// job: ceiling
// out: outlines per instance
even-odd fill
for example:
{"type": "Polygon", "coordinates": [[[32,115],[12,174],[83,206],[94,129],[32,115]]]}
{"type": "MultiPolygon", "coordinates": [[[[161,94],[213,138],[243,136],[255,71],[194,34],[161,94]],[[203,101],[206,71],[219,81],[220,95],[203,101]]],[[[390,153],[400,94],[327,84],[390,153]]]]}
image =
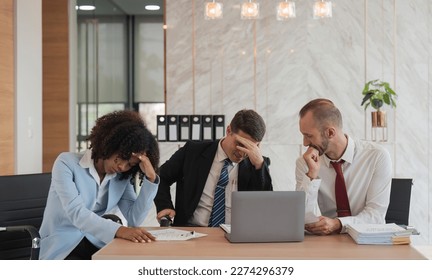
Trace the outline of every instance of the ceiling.
{"type": "Polygon", "coordinates": [[[97,8],[92,11],[84,11],[78,10],[76,14],[80,15],[104,16],[123,15],[163,15],[163,4],[164,0],[77,0],[77,5],[93,5],[97,8]],[[143,7],[150,4],[155,4],[160,5],[161,9],[157,11],[148,11],[143,7]]]}

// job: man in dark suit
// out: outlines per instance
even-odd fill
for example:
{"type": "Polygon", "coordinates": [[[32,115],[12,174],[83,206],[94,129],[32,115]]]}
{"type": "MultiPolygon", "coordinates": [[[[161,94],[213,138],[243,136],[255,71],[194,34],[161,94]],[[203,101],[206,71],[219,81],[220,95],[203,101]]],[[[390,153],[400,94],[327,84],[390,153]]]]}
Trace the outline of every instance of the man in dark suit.
{"type": "Polygon", "coordinates": [[[225,137],[216,141],[188,142],[181,148],[167,161],[160,167],[160,182],[158,192],[155,199],[158,220],[167,216],[174,220],[174,226],[214,226],[209,224],[214,200],[216,186],[226,157],[231,163],[228,167],[229,179],[225,191],[225,223],[230,223],[231,195],[232,191],[269,191],[273,190],[269,169],[270,160],[262,156],[259,145],[265,134],[265,123],[261,116],[252,110],[241,110],[236,114],[227,128],[225,137]],[[170,186],[176,182],[176,197],[174,206],[171,199],[170,186]]]}

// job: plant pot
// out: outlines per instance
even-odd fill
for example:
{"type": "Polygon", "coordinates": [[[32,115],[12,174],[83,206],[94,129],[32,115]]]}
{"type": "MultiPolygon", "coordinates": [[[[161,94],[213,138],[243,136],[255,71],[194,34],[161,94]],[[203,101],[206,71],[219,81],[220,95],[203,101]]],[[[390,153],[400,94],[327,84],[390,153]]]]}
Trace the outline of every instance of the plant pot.
{"type": "Polygon", "coordinates": [[[386,142],[388,138],[386,112],[384,111],[373,111],[375,112],[371,112],[371,123],[372,129],[371,133],[372,139],[373,141],[377,141],[386,142]]]}
{"type": "Polygon", "coordinates": [[[384,111],[373,111],[375,112],[371,112],[372,122],[372,127],[387,127],[386,116],[386,112],[384,111]]]}

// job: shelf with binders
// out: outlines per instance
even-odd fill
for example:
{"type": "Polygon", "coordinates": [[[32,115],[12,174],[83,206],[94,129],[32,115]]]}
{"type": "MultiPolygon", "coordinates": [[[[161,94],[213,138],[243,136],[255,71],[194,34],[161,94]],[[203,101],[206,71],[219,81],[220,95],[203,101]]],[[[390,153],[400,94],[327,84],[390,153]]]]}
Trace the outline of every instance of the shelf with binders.
{"type": "Polygon", "coordinates": [[[160,142],[184,142],[189,140],[202,141],[206,140],[211,141],[222,138],[225,134],[225,115],[171,115],[157,115],[157,140],[160,142]]]}

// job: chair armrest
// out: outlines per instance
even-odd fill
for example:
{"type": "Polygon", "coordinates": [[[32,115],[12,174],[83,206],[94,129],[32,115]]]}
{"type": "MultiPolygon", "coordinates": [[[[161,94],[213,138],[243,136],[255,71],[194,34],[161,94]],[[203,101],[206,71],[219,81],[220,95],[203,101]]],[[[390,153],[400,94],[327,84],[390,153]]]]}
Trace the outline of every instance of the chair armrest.
{"type": "Polygon", "coordinates": [[[113,214],[106,214],[102,216],[103,218],[111,220],[119,224],[123,225],[122,221],[117,215],[113,214]]]}
{"type": "Polygon", "coordinates": [[[31,260],[35,260],[39,259],[40,241],[40,236],[39,232],[36,227],[35,227],[31,225],[24,225],[20,226],[11,226],[5,227],[5,231],[8,232],[26,232],[30,235],[32,244],[31,249],[31,254],[30,258],[31,260]]]}
{"type": "Polygon", "coordinates": [[[25,232],[29,233],[32,239],[37,238],[41,239],[40,238],[40,235],[38,230],[34,226],[30,225],[24,225],[20,226],[9,226],[4,229],[9,232],[25,232]]]}

